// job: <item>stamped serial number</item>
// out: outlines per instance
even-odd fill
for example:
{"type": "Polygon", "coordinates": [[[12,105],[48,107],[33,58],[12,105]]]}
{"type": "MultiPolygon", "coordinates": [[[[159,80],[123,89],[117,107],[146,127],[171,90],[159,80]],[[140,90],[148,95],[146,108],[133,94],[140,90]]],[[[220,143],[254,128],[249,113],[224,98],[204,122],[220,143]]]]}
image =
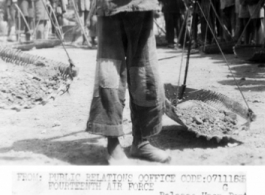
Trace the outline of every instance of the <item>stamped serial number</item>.
{"type": "Polygon", "coordinates": [[[199,174],[185,174],[181,175],[181,181],[187,183],[214,183],[212,182],[221,183],[245,183],[246,181],[246,176],[244,175],[232,175],[218,174],[206,175],[206,176],[199,174]]]}

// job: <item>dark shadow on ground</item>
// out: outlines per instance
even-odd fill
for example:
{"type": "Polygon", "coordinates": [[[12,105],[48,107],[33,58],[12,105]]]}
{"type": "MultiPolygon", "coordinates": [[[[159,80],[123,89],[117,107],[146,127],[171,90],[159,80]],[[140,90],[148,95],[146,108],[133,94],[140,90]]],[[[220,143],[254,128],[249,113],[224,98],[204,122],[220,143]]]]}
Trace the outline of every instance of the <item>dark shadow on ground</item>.
{"type": "MultiPolygon", "coordinates": [[[[182,126],[176,125],[173,125],[169,126],[164,126],[163,129],[160,134],[159,134],[155,136],[150,139],[151,144],[157,147],[165,150],[169,149],[170,150],[179,150],[197,148],[203,148],[201,149],[210,148],[225,147],[229,143],[233,143],[242,144],[242,142],[236,140],[231,138],[224,138],[219,142],[215,139],[208,140],[204,137],[197,137],[196,134],[190,131],[186,130],[186,128],[182,126]]],[[[130,156],[130,146],[125,149],[127,156],[130,156]]]]}
{"type": "MultiPolygon", "coordinates": [[[[61,138],[68,136],[74,135],[74,133],[59,137],[55,137],[47,139],[33,139],[21,140],[16,142],[10,147],[0,148],[0,153],[4,154],[11,151],[20,152],[30,152],[44,155],[50,158],[54,158],[75,165],[107,165],[108,163],[106,159],[106,153],[105,149],[102,144],[98,144],[98,140],[102,139],[102,137],[99,137],[83,139],[65,141],[65,140],[60,141],[61,138]]],[[[0,157],[7,160],[8,157],[0,157]]],[[[15,158],[11,160],[17,160],[15,158]]],[[[18,160],[22,159],[17,159],[18,160]]]]}

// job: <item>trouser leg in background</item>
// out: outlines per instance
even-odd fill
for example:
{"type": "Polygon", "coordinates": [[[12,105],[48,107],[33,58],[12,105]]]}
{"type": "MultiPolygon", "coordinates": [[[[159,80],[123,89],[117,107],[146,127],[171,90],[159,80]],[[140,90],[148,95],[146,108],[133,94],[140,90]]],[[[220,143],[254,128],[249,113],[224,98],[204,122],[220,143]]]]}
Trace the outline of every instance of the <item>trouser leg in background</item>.
{"type": "Polygon", "coordinates": [[[155,41],[153,31],[153,12],[126,12],[107,17],[98,17],[98,47],[97,64],[93,99],[91,105],[89,118],[87,124],[87,131],[91,133],[116,137],[124,135],[122,124],[123,120],[122,115],[125,99],[125,93],[127,82],[130,96],[130,102],[133,131],[133,135],[137,137],[148,137],[158,133],[161,129],[161,122],[164,104],[164,91],[158,77],[155,41]]]}
{"type": "Polygon", "coordinates": [[[175,18],[174,18],[172,13],[164,13],[165,22],[166,36],[166,37],[168,44],[174,44],[174,38],[175,34],[174,29],[174,24],[177,22],[173,21],[177,19],[175,18]]]}
{"type": "MultiPolygon", "coordinates": [[[[79,16],[83,26],[84,26],[85,33],[88,35],[87,22],[88,17],[89,13],[89,11],[85,11],[87,10],[83,11],[79,11],[79,16]]],[[[83,35],[83,43],[85,43],[86,39],[85,37],[86,35],[82,33],[83,35]]]]}

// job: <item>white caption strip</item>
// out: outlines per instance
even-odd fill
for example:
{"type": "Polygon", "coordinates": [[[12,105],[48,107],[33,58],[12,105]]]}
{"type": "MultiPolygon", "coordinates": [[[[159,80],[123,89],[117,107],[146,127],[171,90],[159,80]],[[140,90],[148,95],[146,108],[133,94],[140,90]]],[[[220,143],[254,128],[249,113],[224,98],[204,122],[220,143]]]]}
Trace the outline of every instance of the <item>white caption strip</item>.
{"type": "Polygon", "coordinates": [[[202,173],[198,172],[194,173],[189,172],[185,173],[164,173],[160,172],[154,173],[121,172],[121,173],[106,172],[102,173],[82,172],[45,172],[35,173],[19,172],[17,173],[13,173],[13,187],[12,185],[13,195],[100,195],[131,195],[129,194],[138,195],[246,195],[246,175],[242,173],[202,173]]]}

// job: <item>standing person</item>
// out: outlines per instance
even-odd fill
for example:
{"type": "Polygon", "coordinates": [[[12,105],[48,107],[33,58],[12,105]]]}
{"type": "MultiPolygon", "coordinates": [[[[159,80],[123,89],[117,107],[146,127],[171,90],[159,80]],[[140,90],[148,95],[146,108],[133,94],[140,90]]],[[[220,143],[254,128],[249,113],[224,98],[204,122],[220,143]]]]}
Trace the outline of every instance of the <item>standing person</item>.
{"type": "MultiPolygon", "coordinates": [[[[98,16],[94,15],[92,17],[87,20],[87,24],[86,24],[89,31],[89,35],[91,40],[90,41],[91,45],[95,46],[96,45],[97,45],[96,39],[97,35],[97,17],[98,16]]],[[[91,10],[92,8],[92,0],[89,1],[91,1],[90,8],[90,12],[93,10],[91,10]]]]}
{"type": "Polygon", "coordinates": [[[194,3],[193,9],[192,24],[192,31],[191,29],[192,37],[192,41],[193,41],[192,45],[192,49],[197,49],[199,47],[198,34],[198,27],[199,21],[200,11],[198,7],[197,3],[194,3]]]}
{"type": "Polygon", "coordinates": [[[264,33],[264,26],[262,21],[264,17],[264,7],[263,9],[264,4],[264,0],[247,0],[246,3],[247,7],[248,5],[248,10],[250,15],[253,29],[251,35],[252,33],[251,39],[251,43],[256,44],[263,43],[264,33]],[[262,31],[261,36],[260,34],[260,30],[262,31]]]}
{"type": "MultiPolygon", "coordinates": [[[[235,4],[235,0],[221,0],[221,6],[223,22],[229,32],[232,36],[235,34],[236,20],[235,4]]],[[[231,38],[226,36],[225,39],[225,40],[232,41],[228,39],[231,38]]],[[[224,37],[226,34],[224,32],[224,37]]]]}
{"type": "MultiPolygon", "coordinates": [[[[77,0],[77,4],[79,15],[80,19],[81,17],[82,25],[85,26],[87,24],[88,16],[90,8],[90,0],[77,0]]],[[[85,35],[83,35],[83,45],[85,45],[86,39],[85,40],[85,35]]],[[[85,29],[87,33],[87,28],[85,28],[85,29]]]]}
{"type": "Polygon", "coordinates": [[[34,9],[35,13],[34,14],[35,18],[36,30],[36,39],[48,39],[48,34],[49,30],[48,27],[48,23],[49,17],[47,12],[44,6],[47,2],[47,0],[35,0],[34,3],[34,9]]]}
{"type": "Polygon", "coordinates": [[[260,40],[259,33],[258,33],[261,27],[263,28],[263,26],[261,23],[262,18],[264,18],[264,9],[263,9],[264,0],[250,0],[252,1],[246,0],[240,0],[239,12],[240,24],[239,30],[239,34],[242,34],[244,29],[245,29],[244,34],[244,44],[250,44],[254,43],[255,44],[259,43],[260,40]],[[248,23],[249,18],[251,18],[251,20],[249,24],[248,23]]]}
{"type": "Polygon", "coordinates": [[[17,11],[13,1],[11,0],[6,0],[6,13],[5,13],[6,15],[4,20],[7,21],[8,28],[7,33],[7,40],[9,41],[13,41],[11,35],[12,28],[14,25],[17,31],[17,21],[16,17],[17,11]]]}
{"type": "Polygon", "coordinates": [[[91,133],[106,136],[107,140],[107,151],[110,160],[116,160],[127,159],[119,142],[119,137],[124,135],[123,126],[123,119],[122,115],[125,102],[125,92],[127,85],[129,90],[133,138],[133,142],[131,148],[131,156],[135,157],[163,163],[169,161],[170,157],[166,152],[155,147],[150,144],[149,138],[159,133],[162,128],[162,118],[164,107],[164,91],[159,79],[157,67],[156,47],[153,29],[153,11],[159,9],[157,0],[126,0],[122,1],[118,0],[103,0],[101,1],[96,1],[96,12],[98,16],[98,47],[96,71],[93,97],[90,109],[89,118],[87,124],[87,131],[91,133]]]}
{"type": "Polygon", "coordinates": [[[59,33],[57,31],[56,33],[56,28],[53,24],[55,24],[56,25],[58,21],[58,28],[62,28],[63,24],[63,15],[66,11],[66,7],[67,3],[65,0],[50,0],[50,4],[54,12],[55,16],[52,13],[52,17],[51,17],[53,21],[52,27],[52,33],[58,35],[56,36],[61,36],[57,34],[59,33]],[[57,22],[56,22],[54,17],[56,17],[57,22]]]}
{"type": "Polygon", "coordinates": [[[202,39],[206,45],[209,44],[211,44],[215,42],[214,37],[222,37],[222,29],[219,21],[218,20],[216,15],[217,14],[220,19],[221,15],[221,11],[220,0],[201,0],[202,1],[200,1],[203,13],[205,15],[206,19],[204,17],[201,12],[201,31],[202,39]],[[215,13],[210,3],[210,1],[211,1],[216,12],[216,13],[215,15],[215,13]],[[213,31],[214,35],[212,33],[210,29],[210,27],[213,31]],[[207,18],[207,22],[206,20],[207,18]],[[209,22],[209,26],[208,24],[209,22]]]}
{"type": "Polygon", "coordinates": [[[240,35],[240,21],[239,16],[240,4],[240,0],[235,0],[235,12],[236,22],[235,31],[234,35],[233,40],[237,42],[240,35]]]}
{"type": "Polygon", "coordinates": [[[31,37],[31,30],[33,27],[33,12],[32,1],[30,0],[18,0],[18,5],[26,21],[26,23],[24,20],[20,14],[19,13],[21,24],[20,30],[23,30],[25,33],[26,37],[26,41],[29,41],[31,37]]]}
{"type": "MultiPolygon", "coordinates": [[[[169,49],[170,48],[174,48],[175,46],[175,41],[174,43],[175,36],[178,37],[179,37],[180,29],[184,21],[184,16],[185,8],[183,0],[160,0],[160,1],[162,4],[162,11],[164,15],[165,21],[166,37],[169,49]]],[[[183,44],[183,40],[178,40],[179,43],[183,44]]],[[[184,39],[184,36],[181,38],[184,39]]]]}
{"type": "MultiPolygon", "coordinates": [[[[247,5],[246,6],[245,0],[240,0],[239,3],[239,32],[238,32],[240,36],[242,34],[245,27],[250,17],[250,16],[247,5]]],[[[249,24],[246,28],[246,29],[244,33],[244,44],[249,44],[249,40],[250,34],[252,29],[251,28],[249,24]]],[[[241,43],[241,40],[240,41],[241,43]]]]}

